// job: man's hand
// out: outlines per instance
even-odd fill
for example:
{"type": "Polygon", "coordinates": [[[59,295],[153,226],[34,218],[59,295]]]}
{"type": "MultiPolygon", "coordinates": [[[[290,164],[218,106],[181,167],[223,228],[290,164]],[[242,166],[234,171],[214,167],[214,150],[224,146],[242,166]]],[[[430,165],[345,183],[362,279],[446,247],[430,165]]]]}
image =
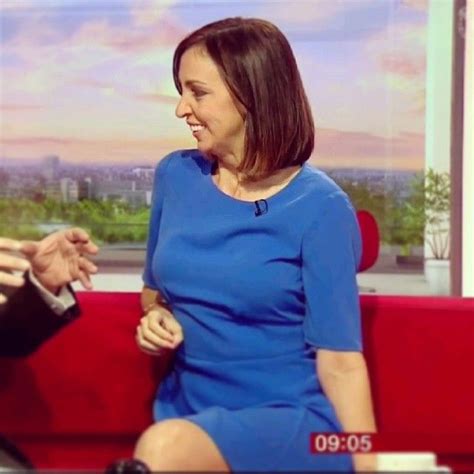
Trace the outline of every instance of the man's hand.
{"type": "MultiPolygon", "coordinates": [[[[21,287],[24,283],[24,277],[12,275],[11,272],[16,271],[25,271],[31,267],[28,261],[22,258],[17,257],[4,252],[0,252],[0,285],[15,287],[21,287]]],[[[9,251],[19,251],[22,245],[21,242],[14,240],[0,237],[0,250],[9,251]]],[[[0,304],[6,303],[7,299],[4,294],[0,293],[0,304]]]]}
{"type": "Polygon", "coordinates": [[[54,294],[66,284],[79,280],[84,288],[92,289],[90,275],[97,272],[97,268],[91,261],[87,259],[85,255],[95,255],[98,251],[98,247],[91,241],[87,232],[79,228],[72,228],[51,234],[38,242],[23,241],[20,250],[30,262],[33,273],[42,285],[54,294]]]}

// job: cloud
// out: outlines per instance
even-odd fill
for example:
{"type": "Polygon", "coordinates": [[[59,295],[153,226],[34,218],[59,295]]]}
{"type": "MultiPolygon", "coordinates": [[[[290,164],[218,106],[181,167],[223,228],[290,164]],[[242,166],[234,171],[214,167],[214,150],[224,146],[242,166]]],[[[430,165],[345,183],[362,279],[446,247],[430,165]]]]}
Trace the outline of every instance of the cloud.
{"type": "Polygon", "coordinates": [[[414,10],[419,11],[426,12],[428,9],[428,0],[401,0],[401,6],[404,7],[414,10]]]}
{"type": "MultiPolygon", "coordinates": [[[[14,102],[20,102],[34,100],[48,101],[53,93],[57,98],[65,88],[72,86],[102,89],[105,94],[111,94],[120,89],[128,89],[128,95],[139,95],[157,92],[164,93],[169,90],[172,50],[186,32],[173,17],[162,8],[159,18],[148,24],[147,28],[139,28],[136,20],[127,26],[120,24],[112,24],[104,17],[97,17],[82,24],[72,33],[67,34],[54,23],[54,15],[46,15],[33,11],[21,16],[19,25],[14,34],[2,44],[3,53],[15,59],[12,65],[6,66],[2,70],[3,96],[14,102]]],[[[118,9],[117,14],[123,14],[126,19],[128,11],[118,9]]]]}
{"type": "Polygon", "coordinates": [[[141,28],[131,24],[129,28],[111,25],[108,21],[104,19],[89,21],[83,24],[67,43],[65,46],[69,48],[73,48],[77,46],[104,49],[110,49],[125,54],[131,54],[149,51],[155,51],[166,46],[176,46],[178,42],[182,39],[187,32],[183,27],[178,24],[176,20],[169,15],[163,13],[158,21],[149,24],[146,28],[141,28]]]}
{"type": "MultiPolygon", "coordinates": [[[[64,49],[68,52],[74,52],[82,55],[83,62],[88,63],[87,56],[95,56],[98,50],[103,57],[107,50],[124,54],[132,54],[145,51],[151,51],[168,46],[174,46],[187,34],[188,30],[182,26],[177,18],[169,12],[162,6],[173,2],[160,0],[160,15],[154,15],[150,4],[148,8],[142,7],[138,9],[118,8],[114,15],[122,15],[124,20],[130,23],[126,26],[122,23],[113,25],[107,16],[97,16],[80,24],[72,33],[63,29],[58,23],[58,17],[59,9],[47,9],[39,8],[28,10],[16,18],[18,25],[14,34],[3,43],[2,47],[6,53],[16,54],[27,60],[31,60],[33,55],[39,51],[49,53],[48,48],[54,50],[64,49]],[[137,10],[147,21],[137,20],[137,10]]],[[[66,8],[61,15],[74,14],[74,9],[69,12],[66,8]]]]}
{"type": "Polygon", "coordinates": [[[0,12],[14,12],[32,8],[38,5],[36,0],[3,0],[0,4],[0,12]]]}
{"type": "Polygon", "coordinates": [[[57,8],[50,8],[54,5],[50,2],[42,3],[36,1],[34,2],[20,2],[16,8],[10,8],[1,12],[3,17],[1,22],[7,27],[5,31],[9,30],[8,26],[13,23],[14,27],[6,39],[2,39],[2,49],[8,52],[19,54],[33,47],[37,49],[50,45],[54,45],[63,41],[66,35],[54,22],[55,17],[54,13],[57,12],[57,8]]]}
{"type": "MultiPolygon", "coordinates": [[[[317,29],[322,27],[326,28],[330,22],[334,27],[344,28],[344,17],[342,14],[348,10],[348,2],[345,0],[320,0],[318,1],[306,2],[300,5],[296,2],[291,8],[286,1],[280,1],[274,2],[270,9],[265,2],[257,2],[257,6],[260,3],[260,8],[257,9],[255,16],[265,15],[265,18],[278,24],[282,24],[291,26],[300,25],[311,25],[311,27],[317,29]]],[[[350,7],[357,6],[368,3],[360,0],[356,1],[352,0],[350,7]]]]}
{"type": "MultiPolygon", "coordinates": [[[[155,162],[172,150],[195,147],[195,141],[184,127],[182,133],[159,138],[137,139],[125,138],[119,135],[115,138],[99,139],[79,138],[71,136],[62,138],[47,136],[18,137],[10,139],[3,139],[0,143],[0,155],[14,157],[37,157],[53,153],[68,161],[87,163],[94,163],[118,161],[129,162],[139,159],[147,159],[151,162],[155,162]]],[[[423,168],[424,152],[424,135],[405,133],[391,139],[360,132],[353,132],[331,129],[317,129],[316,146],[311,162],[319,167],[338,168],[344,167],[382,169],[419,169],[423,168]]]]}
{"type": "Polygon", "coordinates": [[[376,136],[368,133],[358,132],[351,132],[332,129],[319,129],[316,133],[316,143],[314,156],[311,161],[318,166],[335,168],[339,167],[388,169],[422,169],[424,160],[424,134],[402,133],[395,137],[390,138],[376,136]]]}
{"type": "Polygon", "coordinates": [[[365,50],[368,55],[374,60],[382,72],[399,76],[418,77],[424,75],[426,64],[426,23],[418,24],[394,22],[384,31],[376,34],[367,39],[365,50]]]}
{"type": "Polygon", "coordinates": [[[42,110],[46,109],[46,106],[42,105],[23,104],[5,103],[0,103],[0,110],[4,111],[5,112],[13,112],[20,111],[18,112],[29,111],[42,110]]]}
{"type": "Polygon", "coordinates": [[[175,106],[180,98],[174,88],[169,93],[165,93],[158,91],[156,86],[144,76],[138,76],[133,83],[126,84],[117,82],[116,83],[85,77],[81,77],[74,80],[71,84],[82,89],[84,88],[95,89],[107,95],[116,95],[122,98],[126,98],[134,100],[143,101],[155,104],[171,105],[175,106]]]}
{"type": "Polygon", "coordinates": [[[171,7],[178,2],[175,0],[133,0],[129,11],[133,26],[139,28],[146,28],[158,24],[169,11],[170,7],[171,7]]]}
{"type": "Polygon", "coordinates": [[[138,94],[134,96],[136,99],[154,103],[159,103],[167,105],[171,105],[176,106],[178,99],[176,96],[172,96],[158,93],[149,93],[147,94],[138,94]]]}
{"type": "Polygon", "coordinates": [[[192,137],[172,137],[143,140],[134,140],[123,138],[97,140],[91,139],[80,139],[73,137],[69,137],[61,139],[51,136],[36,136],[34,137],[20,137],[0,141],[0,156],[12,159],[36,159],[46,155],[54,154],[59,156],[61,160],[83,164],[98,164],[119,162],[124,163],[131,163],[135,162],[152,164],[157,162],[168,153],[174,150],[193,147],[192,137]]]}
{"type": "Polygon", "coordinates": [[[425,61],[419,57],[409,57],[398,54],[388,53],[379,57],[379,63],[382,70],[389,74],[396,76],[406,77],[410,78],[420,76],[425,73],[425,61]]]}
{"type": "Polygon", "coordinates": [[[75,139],[71,139],[52,137],[22,137],[20,138],[4,138],[0,140],[0,143],[5,146],[6,145],[21,146],[31,146],[46,145],[50,146],[63,145],[68,145],[73,142],[77,143],[81,140],[75,139]]]}
{"type": "Polygon", "coordinates": [[[420,23],[416,24],[403,22],[393,22],[384,32],[380,32],[368,39],[364,48],[364,52],[375,68],[375,74],[367,80],[372,88],[387,89],[392,92],[397,101],[397,107],[413,115],[424,115],[424,104],[426,68],[426,23],[420,23]]]}

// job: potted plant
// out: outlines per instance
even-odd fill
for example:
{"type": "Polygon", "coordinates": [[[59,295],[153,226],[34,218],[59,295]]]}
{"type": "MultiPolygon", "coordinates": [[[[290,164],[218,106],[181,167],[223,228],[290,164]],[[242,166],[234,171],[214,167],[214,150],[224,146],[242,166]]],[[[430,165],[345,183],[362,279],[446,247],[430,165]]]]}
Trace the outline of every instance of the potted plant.
{"type": "Polygon", "coordinates": [[[449,213],[450,209],[450,177],[448,173],[435,171],[431,168],[425,173],[417,174],[410,183],[410,194],[398,211],[398,217],[399,225],[397,229],[398,242],[401,246],[402,254],[397,256],[397,264],[412,262],[417,258],[412,252],[413,247],[424,245],[424,267],[425,277],[433,294],[450,294],[450,286],[449,255],[450,251],[449,213]],[[405,256],[402,251],[406,251],[405,256]]]}
{"type": "Polygon", "coordinates": [[[449,173],[436,171],[430,168],[425,176],[424,185],[424,198],[425,242],[427,246],[428,255],[425,255],[425,276],[433,293],[446,295],[450,294],[450,267],[449,263],[450,251],[450,178],[449,173]]]}

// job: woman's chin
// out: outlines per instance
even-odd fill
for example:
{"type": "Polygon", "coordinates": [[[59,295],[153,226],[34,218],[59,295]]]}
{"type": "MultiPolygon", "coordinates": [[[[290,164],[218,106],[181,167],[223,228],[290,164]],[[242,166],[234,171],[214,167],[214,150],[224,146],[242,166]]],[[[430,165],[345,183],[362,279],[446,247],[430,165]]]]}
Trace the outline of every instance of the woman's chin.
{"type": "Polygon", "coordinates": [[[196,145],[197,149],[202,153],[208,155],[212,155],[213,153],[212,146],[211,148],[208,144],[206,147],[206,144],[202,142],[198,141],[196,145]]]}

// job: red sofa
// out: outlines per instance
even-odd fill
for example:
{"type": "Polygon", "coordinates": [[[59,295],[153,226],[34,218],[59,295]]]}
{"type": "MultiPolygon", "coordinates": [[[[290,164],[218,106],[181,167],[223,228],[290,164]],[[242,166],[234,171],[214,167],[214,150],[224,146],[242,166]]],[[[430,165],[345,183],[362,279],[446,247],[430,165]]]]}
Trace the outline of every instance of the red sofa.
{"type": "MultiPolygon", "coordinates": [[[[43,468],[102,468],[113,459],[130,455],[137,436],[151,421],[151,402],[162,370],[158,360],[140,353],[135,345],[134,333],[140,313],[138,295],[130,293],[79,293],[84,315],[29,358],[21,360],[0,360],[0,431],[19,445],[36,466],[43,468]]],[[[365,353],[368,363],[379,430],[383,433],[400,433],[425,435],[435,442],[439,463],[448,465],[457,470],[474,470],[474,303],[474,299],[418,297],[397,297],[362,295],[361,300],[363,319],[365,353]]]]}

